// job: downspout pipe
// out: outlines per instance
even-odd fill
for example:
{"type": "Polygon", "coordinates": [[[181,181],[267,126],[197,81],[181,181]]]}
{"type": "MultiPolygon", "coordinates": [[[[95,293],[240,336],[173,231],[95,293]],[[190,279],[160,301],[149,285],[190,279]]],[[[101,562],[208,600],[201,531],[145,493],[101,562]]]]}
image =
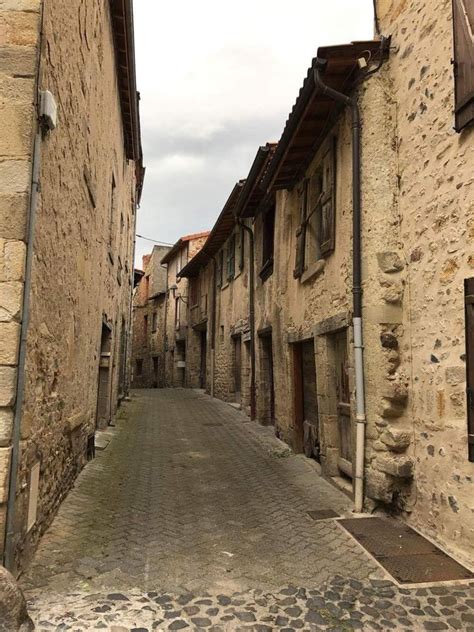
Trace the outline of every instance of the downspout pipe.
{"type": "Polygon", "coordinates": [[[252,229],[241,219],[236,217],[237,222],[247,233],[249,237],[249,305],[250,347],[251,375],[250,394],[250,413],[251,420],[256,420],[256,360],[255,337],[255,290],[254,251],[254,234],[252,229]]]}
{"type": "Polygon", "coordinates": [[[212,298],[211,306],[212,310],[211,325],[212,323],[211,336],[211,397],[215,397],[215,350],[216,328],[217,295],[217,263],[215,257],[212,257],[213,269],[213,275],[212,298]]]}
{"type": "Polygon", "coordinates": [[[15,566],[15,546],[14,542],[16,518],[16,502],[21,434],[22,409],[24,400],[25,380],[25,370],[27,346],[27,338],[30,315],[32,268],[34,252],[34,241],[38,196],[40,189],[40,175],[42,132],[38,121],[38,128],[34,142],[31,188],[29,204],[25,275],[23,299],[21,332],[20,336],[15,409],[12,432],[12,445],[9,481],[5,541],[4,546],[4,566],[14,574],[15,566]]]}
{"type": "Polygon", "coordinates": [[[33,153],[28,211],[28,223],[26,237],[27,241],[22,308],[22,317],[19,348],[17,375],[15,409],[12,428],[12,444],[9,477],[6,524],[5,533],[3,561],[4,567],[14,575],[15,567],[15,551],[16,499],[18,483],[19,458],[21,437],[21,427],[25,385],[25,370],[27,346],[27,338],[30,315],[30,309],[35,230],[38,199],[40,191],[41,149],[43,134],[40,116],[40,86],[41,58],[43,42],[44,5],[42,2],[41,11],[35,83],[36,107],[37,116],[36,125],[36,131],[33,147],[33,153]]]}
{"type": "Polygon", "coordinates": [[[324,83],[321,74],[326,65],[326,61],[317,59],[314,74],[314,79],[317,91],[350,108],[352,120],[352,186],[353,208],[353,276],[352,290],[353,298],[353,321],[355,376],[356,388],[356,446],[354,478],[355,482],[354,495],[354,511],[358,513],[363,511],[364,491],[365,437],[366,417],[364,364],[363,349],[362,291],[361,254],[361,161],[360,157],[361,133],[361,127],[360,112],[356,95],[350,97],[331,88],[324,83]]]}

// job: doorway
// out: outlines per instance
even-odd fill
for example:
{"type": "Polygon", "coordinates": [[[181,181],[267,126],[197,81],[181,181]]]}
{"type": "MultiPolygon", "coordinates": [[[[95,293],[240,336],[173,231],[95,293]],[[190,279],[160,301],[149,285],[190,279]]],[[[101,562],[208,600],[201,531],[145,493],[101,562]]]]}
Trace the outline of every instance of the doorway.
{"type": "Polygon", "coordinates": [[[260,359],[261,363],[260,394],[261,410],[259,415],[261,423],[268,425],[275,425],[275,400],[274,377],[273,355],[272,342],[272,335],[271,331],[259,333],[260,339],[260,359]]]}
{"type": "Polygon", "coordinates": [[[338,467],[341,473],[353,479],[353,431],[351,421],[350,398],[347,343],[347,331],[345,330],[333,335],[334,349],[334,365],[338,431],[339,439],[339,446],[338,467]]]}
{"type": "Polygon", "coordinates": [[[158,388],[159,384],[159,360],[156,356],[152,358],[153,366],[153,378],[152,387],[154,388],[158,388]]]}
{"type": "Polygon", "coordinates": [[[110,421],[110,399],[111,395],[110,390],[111,349],[111,328],[103,322],[102,326],[100,356],[99,362],[98,385],[96,420],[96,428],[101,429],[105,429],[108,425],[110,421]]]}
{"type": "Polygon", "coordinates": [[[206,388],[206,382],[207,360],[207,330],[205,330],[200,332],[200,365],[199,382],[199,386],[202,390],[206,388]]]}
{"type": "Polygon", "coordinates": [[[293,345],[294,375],[294,394],[295,428],[293,449],[297,452],[304,452],[306,456],[320,461],[320,444],[316,370],[314,339],[310,339],[293,345]]]}
{"type": "Polygon", "coordinates": [[[175,356],[176,366],[176,379],[175,386],[180,387],[184,387],[185,385],[186,355],[186,346],[184,341],[176,341],[176,352],[175,356]]]}
{"type": "Polygon", "coordinates": [[[242,374],[242,348],[241,335],[233,337],[233,371],[234,393],[234,400],[236,404],[241,404],[242,396],[242,382],[241,378],[242,374]]]}

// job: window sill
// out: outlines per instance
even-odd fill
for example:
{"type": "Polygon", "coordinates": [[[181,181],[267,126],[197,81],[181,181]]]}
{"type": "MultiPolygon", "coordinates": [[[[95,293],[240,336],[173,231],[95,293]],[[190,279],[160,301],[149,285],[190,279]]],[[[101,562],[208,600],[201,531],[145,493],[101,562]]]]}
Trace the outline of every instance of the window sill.
{"type": "Polygon", "coordinates": [[[321,275],[325,268],[326,264],[326,259],[320,259],[309,266],[303,273],[299,281],[303,284],[311,280],[315,280],[319,276],[321,275]]]}
{"type": "Polygon", "coordinates": [[[266,281],[273,273],[273,259],[269,259],[262,267],[260,271],[259,276],[261,278],[262,282],[266,281]]]}
{"type": "Polygon", "coordinates": [[[221,289],[221,291],[225,289],[229,286],[229,282],[227,281],[226,283],[222,285],[220,289],[221,289]]]}

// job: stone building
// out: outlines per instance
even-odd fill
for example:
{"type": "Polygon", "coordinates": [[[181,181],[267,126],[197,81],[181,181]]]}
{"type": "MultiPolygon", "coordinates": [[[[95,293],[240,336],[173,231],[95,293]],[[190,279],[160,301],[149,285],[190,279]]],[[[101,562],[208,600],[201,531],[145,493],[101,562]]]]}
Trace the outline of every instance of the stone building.
{"type": "Polygon", "coordinates": [[[170,249],[166,246],[154,246],[152,253],[143,257],[143,275],[134,293],[133,304],[132,349],[132,388],[156,388],[165,386],[164,373],[164,332],[167,278],[167,268],[160,262],[170,249]]]}
{"type": "MultiPolygon", "coordinates": [[[[211,297],[205,325],[207,333],[205,386],[210,393],[228,401],[238,401],[235,373],[238,365],[250,405],[253,385],[256,402],[250,413],[262,423],[274,425],[278,437],[320,462],[322,473],[354,497],[356,511],[378,507],[396,513],[460,557],[468,558],[473,537],[473,451],[474,417],[473,246],[474,242],[473,141],[472,28],[474,16],[463,0],[409,3],[404,0],[378,0],[375,40],[318,49],[276,148],[270,144],[260,149],[245,181],[241,181],[217,221],[202,251],[181,271],[199,297],[211,297]],[[252,231],[241,262],[243,272],[227,284],[221,274],[243,222],[252,231]]],[[[188,330],[188,385],[196,385],[196,368],[203,360],[203,340],[188,330]]],[[[192,331],[204,330],[204,319],[199,315],[192,331]]],[[[196,307],[190,302],[188,319],[196,307]]]]}
{"type": "Polygon", "coordinates": [[[5,539],[4,562],[13,571],[25,564],[87,459],[94,455],[94,432],[113,420],[120,400],[127,392],[130,378],[128,368],[135,219],[143,178],[137,95],[135,81],[132,1],[98,2],[89,0],[12,0],[0,5],[0,107],[4,123],[0,140],[0,549],[5,539]]]}
{"type": "Polygon", "coordinates": [[[179,277],[179,273],[189,260],[197,254],[208,236],[208,231],[184,236],[179,239],[162,259],[161,263],[167,267],[167,289],[164,309],[165,309],[163,339],[163,346],[165,351],[163,371],[165,385],[175,387],[186,386],[186,376],[185,372],[187,355],[187,347],[186,343],[188,324],[187,306],[188,302],[188,286],[187,279],[179,277]]]}

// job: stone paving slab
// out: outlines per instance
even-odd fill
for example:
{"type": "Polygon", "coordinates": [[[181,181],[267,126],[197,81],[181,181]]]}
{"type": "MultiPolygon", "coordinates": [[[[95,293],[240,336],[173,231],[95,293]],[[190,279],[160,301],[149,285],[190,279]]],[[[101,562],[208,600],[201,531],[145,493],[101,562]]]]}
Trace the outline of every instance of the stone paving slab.
{"type": "Polygon", "coordinates": [[[351,516],[351,501],[317,474],[314,462],[293,453],[273,435],[273,430],[250,422],[242,412],[198,392],[182,389],[136,391],[119,418],[109,446],[84,470],[43,539],[34,560],[21,582],[39,630],[111,629],[117,632],[132,629],[292,630],[410,629],[472,629],[473,585],[444,588],[443,594],[397,588],[373,559],[335,520],[313,521],[306,512],[331,508],[341,515],[351,516]],[[402,600],[414,598],[411,606],[402,600]]]}

